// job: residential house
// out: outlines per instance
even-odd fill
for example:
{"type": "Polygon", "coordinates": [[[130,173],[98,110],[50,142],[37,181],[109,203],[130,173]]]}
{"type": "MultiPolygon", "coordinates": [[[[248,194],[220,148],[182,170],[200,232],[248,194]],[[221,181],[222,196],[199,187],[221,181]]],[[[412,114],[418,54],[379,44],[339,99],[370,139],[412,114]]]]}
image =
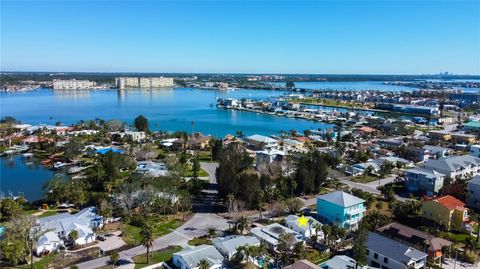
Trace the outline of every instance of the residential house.
{"type": "Polygon", "coordinates": [[[256,134],[251,136],[246,137],[246,142],[249,147],[255,150],[260,150],[268,147],[269,148],[276,147],[277,145],[277,140],[270,137],[265,136],[256,134]]]}
{"type": "Polygon", "coordinates": [[[283,268],[287,269],[321,269],[319,266],[305,259],[301,259],[303,260],[299,260],[292,264],[283,268]]]}
{"type": "Polygon", "coordinates": [[[448,156],[451,155],[451,150],[447,148],[437,146],[427,145],[426,145],[422,148],[426,150],[427,150],[430,156],[429,157],[429,158],[440,159],[438,158],[443,158],[448,156]]]}
{"type": "Polygon", "coordinates": [[[467,197],[467,205],[472,208],[479,210],[480,210],[480,176],[475,176],[474,178],[467,182],[467,188],[468,193],[467,197]]]}
{"type": "Polygon", "coordinates": [[[443,174],[447,177],[454,179],[463,178],[469,178],[475,176],[480,173],[480,158],[477,158],[470,155],[461,155],[457,156],[452,156],[445,158],[441,158],[437,160],[429,160],[424,163],[423,167],[427,169],[434,170],[443,174]]]}
{"type": "Polygon", "coordinates": [[[452,245],[452,242],[439,237],[434,236],[420,231],[410,227],[397,223],[392,223],[385,226],[378,228],[377,231],[388,237],[409,245],[421,251],[427,251],[428,257],[431,261],[437,264],[441,263],[443,254],[442,251],[444,247],[448,247],[452,245]]]}
{"type": "Polygon", "coordinates": [[[457,133],[452,133],[452,138],[456,143],[465,144],[472,144],[476,142],[476,135],[471,134],[457,133]]]}
{"type": "Polygon", "coordinates": [[[264,150],[258,151],[256,151],[255,158],[255,163],[257,167],[264,165],[268,165],[274,162],[282,163],[284,159],[284,158],[287,154],[283,151],[272,148],[269,148],[264,150]]]}
{"type": "Polygon", "coordinates": [[[429,139],[437,141],[447,141],[451,140],[452,137],[451,132],[450,132],[443,130],[431,130],[433,131],[429,131],[428,134],[429,139]]]}
{"type": "Polygon", "coordinates": [[[406,146],[407,144],[400,139],[387,139],[383,140],[378,140],[377,142],[381,147],[386,148],[397,148],[402,146],[406,146]]]}
{"type": "Polygon", "coordinates": [[[303,236],[299,233],[291,229],[277,223],[273,223],[263,227],[256,227],[251,229],[251,233],[260,240],[260,242],[264,243],[268,245],[270,249],[275,250],[279,243],[280,236],[283,234],[293,234],[295,243],[304,242],[303,236]]]}
{"type": "Polygon", "coordinates": [[[465,228],[465,222],[468,221],[468,211],[463,202],[450,195],[440,197],[436,198],[422,201],[422,217],[428,220],[432,221],[436,224],[440,225],[449,230],[452,229],[457,229],[457,230],[465,228]]]}
{"type": "Polygon", "coordinates": [[[138,142],[143,140],[146,139],[146,133],[142,131],[138,132],[139,131],[126,131],[122,132],[111,132],[112,140],[117,141],[119,141],[125,138],[132,141],[138,142]]]}
{"type": "Polygon", "coordinates": [[[465,130],[473,132],[479,132],[480,130],[480,121],[471,121],[464,124],[463,125],[463,130],[465,130]]]}
{"type": "Polygon", "coordinates": [[[335,223],[342,227],[352,230],[357,229],[358,225],[365,213],[364,200],[342,191],[336,191],[326,194],[317,196],[317,210],[318,220],[324,223],[335,223]]]}
{"type": "Polygon", "coordinates": [[[190,149],[204,149],[209,147],[209,145],[211,138],[210,136],[206,136],[200,133],[195,133],[188,136],[187,147],[190,149]]]}
{"type": "Polygon", "coordinates": [[[44,234],[38,239],[36,243],[35,250],[34,250],[36,255],[39,256],[45,253],[50,253],[50,252],[58,250],[63,244],[63,240],[61,240],[58,236],[56,232],[50,231],[44,234]]]}
{"type": "Polygon", "coordinates": [[[422,168],[413,168],[405,171],[404,175],[405,181],[405,185],[410,192],[423,192],[430,196],[438,193],[442,187],[445,179],[445,175],[434,170],[422,168]]]}
{"type": "Polygon", "coordinates": [[[368,237],[366,243],[368,265],[379,268],[400,269],[413,268],[417,269],[426,268],[426,264],[427,254],[393,239],[388,238],[376,233],[368,232],[368,237]]]}
{"type": "Polygon", "coordinates": [[[199,264],[201,260],[206,260],[209,264],[209,269],[214,269],[221,268],[223,263],[223,257],[221,253],[213,246],[209,245],[201,245],[194,247],[188,247],[181,251],[173,254],[173,264],[179,269],[195,269],[199,268],[199,264]]]}
{"type": "Polygon", "coordinates": [[[288,152],[293,151],[303,151],[304,149],[304,143],[297,140],[291,139],[284,139],[280,142],[283,143],[283,149],[288,152]]]}
{"type": "Polygon", "coordinates": [[[480,158],[480,145],[471,145],[470,148],[469,153],[470,155],[475,157],[480,158]]]}
{"type": "Polygon", "coordinates": [[[38,224],[42,230],[52,232],[56,234],[56,236],[50,234],[45,237],[41,237],[37,242],[36,249],[41,252],[50,248],[58,247],[58,239],[65,241],[69,241],[69,234],[74,230],[78,232],[78,237],[75,241],[75,245],[85,245],[94,242],[96,236],[92,229],[103,227],[103,217],[96,214],[96,209],[93,207],[88,207],[75,214],[64,213],[38,219],[38,224]]]}
{"type": "Polygon", "coordinates": [[[136,172],[139,174],[145,175],[153,177],[166,176],[168,173],[168,169],[166,165],[166,164],[160,162],[146,161],[141,161],[137,163],[136,172]]]}
{"type": "MultiPolygon", "coordinates": [[[[321,264],[320,267],[323,269],[353,269],[357,267],[357,261],[350,257],[345,255],[336,255],[329,260],[321,264]]],[[[359,265],[357,269],[369,269],[374,267],[367,266],[363,266],[359,265]]]]}
{"type": "Polygon", "coordinates": [[[232,259],[237,252],[237,248],[244,246],[260,246],[260,241],[254,236],[240,236],[232,235],[234,236],[220,237],[216,238],[212,240],[213,245],[224,257],[228,259],[232,259]]]}
{"type": "Polygon", "coordinates": [[[314,235],[317,235],[317,241],[319,241],[323,240],[324,236],[322,229],[321,231],[321,226],[322,224],[314,218],[310,216],[305,216],[305,217],[308,221],[306,226],[304,225],[299,225],[299,220],[298,222],[299,217],[295,215],[290,215],[285,219],[286,223],[286,226],[291,229],[299,233],[305,237],[306,238],[311,238],[313,234],[314,235]]]}

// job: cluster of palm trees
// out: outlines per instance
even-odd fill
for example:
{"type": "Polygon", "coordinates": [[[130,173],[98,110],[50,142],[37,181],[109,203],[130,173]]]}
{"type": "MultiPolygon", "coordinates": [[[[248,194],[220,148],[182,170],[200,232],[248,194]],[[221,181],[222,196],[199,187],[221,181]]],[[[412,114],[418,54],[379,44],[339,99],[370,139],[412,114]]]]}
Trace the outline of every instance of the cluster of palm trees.
{"type": "Polygon", "coordinates": [[[234,261],[238,262],[242,262],[246,261],[247,263],[258,257],[265,257],[268,253],[268,248],[265,244],[262,244],[258,245],[254,245],[250,246],[250,245],[241,246],[237,248],[237,251],[233,258],[234,261]]]}
{"type": "Polygon", "coordinates": [[[329,247],[333,247],[336,245],[336,241],[339,239],[344,239],[347,235],[348,231],[344,228],[334,224],[332,225],[327,224],[323,224],[321,225],[316,225],[315,229],[317,232],[317,234],[320,228],[324,235],[324,245],[329,247]],[[319,227],[317,226],[321,226],[321,228],[319,227]]]}

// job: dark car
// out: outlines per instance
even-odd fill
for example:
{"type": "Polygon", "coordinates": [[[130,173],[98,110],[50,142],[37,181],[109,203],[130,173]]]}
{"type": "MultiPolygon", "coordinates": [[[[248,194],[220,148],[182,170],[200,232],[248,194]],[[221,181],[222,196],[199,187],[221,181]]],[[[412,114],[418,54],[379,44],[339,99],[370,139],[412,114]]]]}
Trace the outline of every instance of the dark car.
{"type": "Polygon", "coordinates": [[[97,235],[96,239],[100,241],[105,241],[106,239],[104,235],[97,235]]]}

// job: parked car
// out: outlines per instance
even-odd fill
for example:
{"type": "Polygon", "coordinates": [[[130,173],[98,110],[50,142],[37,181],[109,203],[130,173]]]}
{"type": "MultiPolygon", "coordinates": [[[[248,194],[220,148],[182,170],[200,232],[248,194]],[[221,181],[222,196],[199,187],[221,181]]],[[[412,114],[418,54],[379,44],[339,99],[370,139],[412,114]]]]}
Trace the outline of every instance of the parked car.
{"type": "Polygon", "coordinates": [[[106,239],[104,235],[97,235],[96,239],[100,241],[105,241],[106,239]]]}

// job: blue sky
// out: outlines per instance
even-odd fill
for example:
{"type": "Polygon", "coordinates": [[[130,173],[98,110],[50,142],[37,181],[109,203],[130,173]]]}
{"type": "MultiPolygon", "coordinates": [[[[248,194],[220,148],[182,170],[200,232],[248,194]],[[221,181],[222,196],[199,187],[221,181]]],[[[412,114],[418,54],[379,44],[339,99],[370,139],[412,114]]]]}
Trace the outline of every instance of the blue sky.
{"type": "Polygon", "coordinates": [[[351,1],[347,2],[331,1],[302,2],[274,1],[261,2],[257,1],[176,1],[9,1],[1,0],[1,71],[77,71],[122,72],[201,72],[240,73],[335,73],[372,74],[413,74],[434,73],[447,71],[459,74],[480,74],[480,1],[402,1],[351,1]]]}

